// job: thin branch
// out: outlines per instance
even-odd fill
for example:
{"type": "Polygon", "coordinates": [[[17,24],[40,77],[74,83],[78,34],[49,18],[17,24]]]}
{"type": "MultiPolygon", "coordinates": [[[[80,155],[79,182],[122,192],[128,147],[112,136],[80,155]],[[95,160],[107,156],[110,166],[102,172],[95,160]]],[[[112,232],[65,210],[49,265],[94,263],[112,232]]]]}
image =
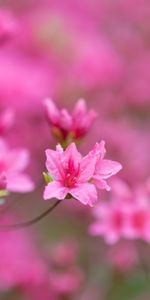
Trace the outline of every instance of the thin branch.
{"type": "Polygon", "coordinates": [[[28,227],[31,227],[29,226],[33,225],[41,220],[54,210],[57,205],[58,207],[58,205],[61,201],[62,200],[57,200],[53,205],[40,215],[31,220],[25,222],[13,224],[0,225],[0,231],[9,231],[21,229],[28,227]]]}

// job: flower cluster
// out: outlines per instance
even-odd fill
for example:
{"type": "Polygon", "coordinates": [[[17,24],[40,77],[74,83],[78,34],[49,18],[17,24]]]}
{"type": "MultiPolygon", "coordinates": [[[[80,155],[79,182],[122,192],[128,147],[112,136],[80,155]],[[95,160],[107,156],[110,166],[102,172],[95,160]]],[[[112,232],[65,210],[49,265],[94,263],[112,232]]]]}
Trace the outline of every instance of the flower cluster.
{"type": "Polygon", "coordinates": [[[0,7],[0,298],[35,300],[92,300],[109,299],[145,297],[149,298],[148,283],[144,284],[144,272],[147,281],[150,271],[150,179],[150,133],[150,86],[149,82],[150,58],[149,26],[150,20],[149,0],[81,1],[77,0],[44,0],[4,1],[0,0],[0,7]],[[19,230],[38,223],[36,234],[43,243],[34,244],[34,235],[19,230]],[[77,253],[73,246],[67,243],[68,236],[79,241],[79,261],[82,266],[82,271],[77,262],[77,253]],[[42,172],[46,168],[45,176],[46,185],[43,181],[42,172]],[[35,191],[32,179],[37,183],[35,191]],[[40,220],[49,216],[43,224],[40,220]],[[46,150],[46,167],[45,163],[44,150],[46,150]],[[60,202],[60,207],[53,211],[60,202]],[[105,141],[108,149],[106,155],[105,141]],[[63,240],[60,244],[60,235],[63,240]]]}
{"type": "Polygon", "coordinates": [[[103,236],[104,240],[109,244],[115,244],[119,239],[123,238],[131,240],[140,239],[144,240],[149,243],[150,241],[150,194],[148,190],[147,183],[145,186],[137,187],[132,190],[123,182],[117,180],[117,191],[116,188],[116,180],[114,183],[114,189],[112,189],[112,193],[110,201],[99,203],[94,209],[94,214],[96,221],[90,226],[89,230],[92,235],[96,235],[103,236]]]}
{"type": "Polygon", "coordinates": [[[60,110],[56,107],[55,103],[50,99],[46,99],[44,103],[47,119],[52,131],[53,136],[61,143],[66,144],[66,145],[72,141],[77,141],[84,137],[91,127],[96,117],[96,112],[93,110],[89,110],[91,111],[87,112],[86,102],[82,99],[78,100],[72,113],[72,115],[64,108],[60,110]]]}
{"type": "MultiPolygon", "coordinates": [[[[13,289],[20,292],[21,295],[25,295],[27,299],[40,300],[44,296],[45,300],[53,299],[54,300],[62,299],[64,297],[72,296],[76,294],[83,282],[83,275],[81,270],[77,264],[77,250],[75,244],[72,242],[60,243],[52,248],[51,246],[46,249],[42,248],[42,255],[37,246],[36,241],[31,233],[32,238],[24,231],[20,232],[0,232],[0,245],[1,243],[0,252],[0,292],[4,293],[13,289]]],[[[10,216],[6,218],[1,218],[0,225],[13,221],[14,217],[10,216]]]]}
{"type": "Polygon", "coordinates": [[[105,151],[105,145],[103,141],[101,143],[97,143],[95,146],[86,156],[82,157],[78,151],[75,144],[71,143],[65,151],[59,144],[56,148],[56,151],[52,150],[46,150],[47,162],[46,160],[47,171],[48,169],[49,182],[45,189],[44,196],[45,200],[53,198],[64,199],[69,196],[70,196],[78,200],[83,204],[92,206],[98,201],[97,189],[104,189],[109,190],[110,188],[106,181],[106,179],[117,173],[123,167],[117,162],[113,161],[104,159],[105,151]]]}

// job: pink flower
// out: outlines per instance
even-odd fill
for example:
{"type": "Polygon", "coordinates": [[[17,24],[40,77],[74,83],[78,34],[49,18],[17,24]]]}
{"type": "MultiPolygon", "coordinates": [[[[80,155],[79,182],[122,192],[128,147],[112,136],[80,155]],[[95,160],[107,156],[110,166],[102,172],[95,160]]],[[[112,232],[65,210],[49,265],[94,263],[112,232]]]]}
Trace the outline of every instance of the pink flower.
{"type": "Polygon", "coordinates": [[[125,229],[125,234],[126,238],[131,239],[143,239],[147,241],[148,242],[150,242],[150,232],[149,234],[150,228],[150,207],[146,208],[138,207],[131,208],[131,211],[130,211],[127,225],[125,229]]]}
{"type": "Polygon", "coordinates": [[[105,142],[103,141],[99,142],[101,143],[96,143],[94,147],[90,153],[89,152],[89,156],[95,156],[97,157],[95,170],[92,178],[95,185],[98,189],[105,189],[108,191],[110,190],[110,186],[107,184],[106,179],[107,179],[114,175],[118,173],[122,168],[121,164],[115,161],[104,159],[105,153],[106,155],[105,142]]]}
{"type": "Polygon", "coordinates": [[[99,203],[94,209],[94,214],[96,218],[96,221],[90,226],[89,231],[91,235],[97,236],[99,235],[104,237],[104,240],[109,244],[113,244],[117,242],[122,236],[122,234],[124,226],[125,216],[124,211],[122,206],[119,206],[117,201],[111,201],[113,202],[99,203]]]}
{"type": "Polygon", "coordinates": [[[32,181],[28,175],[24,174],[24,170],[27,166],[29,162],[29,155],[27,150],[23,149],[18,149],[10,150],[6,144],[3,139],[0,139],[0,174],[5,174],[5,175],[7,179],[7,190],[13,192],[29,192],[33,190],[34,189],[34,185],[32,181]]]}
{"type": "MultiPolygon", "coordinates": [[[[48,271],[46,266],[39,253],[36,248],[36,246],[33,241],[33,236],[30,240],[28,231],[27,235],[25,231],[18,232],[20,231],[2,232],[1,230],[0,235],[0,246],[1,244],[0,251],[0,292],[6,291],[11,288],[20,287],[24,292],[28,288],[29,291],[31,287],[37,286],[37,288],[47,281],[48,271]]],[[[14,218],[8,217],[4,219],[1,217],[0,225],[15,222],[14,218]]]]}
{"type": "Polygon", "coordinates": [[[89,182],[94,172],[95,166],[95,158],[94,156],[90,158],[86,155],[83,159],[81,155],[78,151],[75,144],[71,143],[64,152],[63,149],[59,144],[56,148],[56,151],[50,150],[46,150],[47,161],[46,164],[49,174],[53,181],[48,184],[45,189],[44,195],[44,199],[46,200],[54,197],[60,199],[64,199],[69,194],[74,198],[78,200],[83,204],[93,206],[97,200],[97,192],[94,184],[89,182]]]}
{"type": "Polygon", "coordinates": [[[108,189],[104,179],[116,174],[120,170],[121,166],[120,164],[112,161],[103,160],[104,153],[103,142],[96,145],[92,151],[86,156],[82,158],[81,154],[78,151],[74,143],[70,144],[64,152],[62,148],[59,144],[56,148],[56,151],[50,150],[46,150],[47,161],[46,165],[51,181],[47,186],[44,193],[44,199],[46,200],[55,197],[59,199],[65,199],[66,196],[69,195],[78,200],[83,204],[93,206],[97,200],[97,192],[96,187],[100,188],[100,189],[104,188],[108,189]]]}
{"type": "Polygon", "coordinates": [[[47,118],[50,125],[51,126],[53,135],[60,141],[66,141],[67,139],[71,140],[70,139],[74,140],[82,138],[88,131],[91,127],[96,117],[96,112],[93,110],[87,111],[86,103],[84,99],[79,99],[73,111],[72,115],[65,109],[59,110],[51,99],[46,99],[44,103],[47,118]]]}
{"type": "Polygon", "coordinates": [[[114,244],[121,238],[125,238],[131,240],[140,239],[150,242],[150,209],[149,192],[147,189],[147,185],[137,187],[130,189],[124,182],[118,181],[118,190],[116,190],[117,186],[117,181],[112,185],[113,187],[110,200],[106,202],[100,203],[94,208],[94,214],[97,220],[90,226],[89,231],[92,235],[98,235],[103,236],[106,242],[110,244],[114,244]]]}
{"type": "MultiPolygon", "coordinates": [[[[149,244],[150,240],[150,205],[149,192],[147,182],[145,184],[134,187],[130,192],[130,198],[126,199],[126,201],[124,198],[124,203],[127,202],[124,205],[124,209],[126,209],[126,222],[124,226],[124,237],[128,239],[141,239],[147,241],[149,244]]],[[[120,204],[121,206],[121,201],[120,204]]]]}
{"type": "Polygon", "coordinates": [[[3,111],[0,115],[0,135],[2,135],[6,132],[7,132],[8,129],[11,128],[12,124],[13,126],[14,120],[14,111],[10,109],[7,109],[3,111]]]}

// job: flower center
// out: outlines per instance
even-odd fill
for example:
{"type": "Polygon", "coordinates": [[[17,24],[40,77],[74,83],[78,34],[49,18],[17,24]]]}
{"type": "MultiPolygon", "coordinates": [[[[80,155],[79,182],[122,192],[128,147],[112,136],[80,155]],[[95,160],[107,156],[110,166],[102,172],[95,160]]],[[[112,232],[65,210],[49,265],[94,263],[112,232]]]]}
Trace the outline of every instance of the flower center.
{"type": "Polygon", "coordinates": [[[64,185],[67,187],[74,187],[76,185],[77,181],[77,177],[75,176],[73,175],[75,174],[71,174],[70,173],[66,174],[64,185]]]}
{"type": "Polygon", "coordinates": [[[78,176],[80,171],[79,164],[77,168],[76,169],[72,161],[69,161],[69,162],[65,171],[64,186],[67,187],[72,188],[76,186],[78,180],[78,176]]]}

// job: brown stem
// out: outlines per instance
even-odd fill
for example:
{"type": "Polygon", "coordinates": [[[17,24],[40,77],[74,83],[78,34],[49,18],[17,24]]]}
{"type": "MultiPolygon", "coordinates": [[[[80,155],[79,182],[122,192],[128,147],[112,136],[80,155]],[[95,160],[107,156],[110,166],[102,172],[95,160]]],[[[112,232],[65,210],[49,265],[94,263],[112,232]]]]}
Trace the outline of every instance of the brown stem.
{"type": "Polygon", "coordinates": [[[9,231],[25,228],[30,226],[40,221],[41,220],[51,212],[55,209],[56,205],[57,207],[58,205],[61,201],[62,200],[57,200],[53,205],[40,215],[31,220],[25,222],[13,224],[1,225],[0,226],[0,231],[9,231]]]}

